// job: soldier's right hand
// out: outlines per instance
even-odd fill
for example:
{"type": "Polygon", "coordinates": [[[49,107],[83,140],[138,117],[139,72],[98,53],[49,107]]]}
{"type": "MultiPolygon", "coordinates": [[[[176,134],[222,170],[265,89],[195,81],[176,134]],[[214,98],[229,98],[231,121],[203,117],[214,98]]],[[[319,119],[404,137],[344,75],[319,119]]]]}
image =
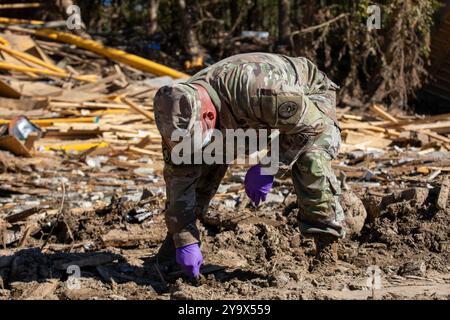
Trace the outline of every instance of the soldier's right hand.
{"type": "Polygon", "coordinates": [[[186,274],[190,277],[198,277],[200,274],[200,268],[203,262],[203,257],[198,243],[194,243],[186,246],[181,247],[176,249],[176,261],[184,270],[186,274]]]}

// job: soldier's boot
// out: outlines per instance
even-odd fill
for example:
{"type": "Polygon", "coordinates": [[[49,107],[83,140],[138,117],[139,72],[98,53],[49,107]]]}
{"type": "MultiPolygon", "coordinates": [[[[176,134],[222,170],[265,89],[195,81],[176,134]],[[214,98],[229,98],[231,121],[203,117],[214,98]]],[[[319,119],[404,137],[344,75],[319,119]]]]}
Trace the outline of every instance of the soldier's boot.
{"type": "Polygon", "coordinates": [[[314,241],[316,248],[316,253],[310,268],[310,272],[314,272],[323,274],[332,273],[336,270],[337,266],[338,257],[337,253],[338,239],[335,237],[328,235],[314,235],[314,241]]]}
{"type": "Polygon", "coordinates": [[[165,239],[163,241],[161,246],[156,255],[157,264],[172,265],[176,264],[176,249],[171,235],[167,234],[165,239]]]}

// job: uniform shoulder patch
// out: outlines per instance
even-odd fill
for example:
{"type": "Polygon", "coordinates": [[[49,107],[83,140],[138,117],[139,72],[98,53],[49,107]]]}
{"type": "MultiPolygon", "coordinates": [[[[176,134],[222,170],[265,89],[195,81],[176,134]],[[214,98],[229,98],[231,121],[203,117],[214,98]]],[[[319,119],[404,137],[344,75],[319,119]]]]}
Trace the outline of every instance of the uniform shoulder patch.
{"type": "Polygon", "coordinates": [[[286,101],[279,106],[278,111],[279,117],[283,119],[287,119],[293,116],[297,112],[298,108],[298,106],[296,102],[290,101],[286,101]]]}

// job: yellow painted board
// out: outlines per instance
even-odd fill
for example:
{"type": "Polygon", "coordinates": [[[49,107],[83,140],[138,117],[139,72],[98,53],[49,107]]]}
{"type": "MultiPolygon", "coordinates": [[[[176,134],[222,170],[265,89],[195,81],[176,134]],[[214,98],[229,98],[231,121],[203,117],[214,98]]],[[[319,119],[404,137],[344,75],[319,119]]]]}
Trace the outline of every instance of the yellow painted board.
{"type": "Polygon", "coordinates": [[[166,75],[176,78],[190,78],[188,74],[183,73],[171,68],[136,55],[128,53],[124,51],[113,48],[103,46],[101,43],[87,39],[68,33],[60,32],[50,29],[42,29],[35,32],[36,35],[62,42],[75,45],[81,48],[94,52],[98,54],[133,67],[139,70],[161,76],[166,75]]]}
{"type": "Polygon", "coordinates": [[[36,2],[32,3],[14,3],[4,4],[0,4],[0,10],[9,9],[15,9],[34,8],[39,8],[44,6],[44,4],[36,2]]]}
{"type": "Polygon", "coordinates": [[[62,144],[40,145],[36,145],[37,149],[40,150],[49,151],[54,150],[75,151],[85,151],[95,147],[101,148],[105,148],[109,146],[109,144],[105,142],[102,142],[98,143],[93,143],[71,144],[62,144]]]}
{"type": "Polygon", "coordinates": [[[90,114],[95,115],[112,114],[122,114],[131,113],[130,109],[107,109],[103,110],[98,110],[91,112],[90,113],[90,114]]]}
{"type": "MultiPolygon", "coordinates": [[[[55,123],[95,123],[99,121],[99,117],[79,117],[77,118],[56,118],[40,119],[36,119],[30,120],[32,123],[40,126],[44,126],[51,125],[55,123]]],[[[8,124],[11,120],[4,119],[0,119],[0,125],[4,124],[8,124]]]]}
{"type": "MultiPolygon", "coordinates": [[[[70,74],[57,72],[50,70],[42,69],[30,67],[16,65],[0,62],[0,69],[6,70],[9,71],[14,71],[26,73],[30,73],[28,72],[39,74],[64,78],[68,78],[72,76],[68,75],[70,74]]],[[[97,80],[95,75],[82,75],[78,76],[73,76],[73,78],[82,81],[90,82],[94,82],[97,80]]]]}
{"type": "Polygon", "coordinates": [[[63,74],[67,72],[65,70],[52,65],[47,63],[44,61],[37,58],[32,55],[28,54],[27,53],[18,51],[3,45],[0,45],[0,51],[4,51],[13,56],[33,63],[46,68],[53,71],[63,74]]]}
{"type": "Polygon", "coordinates": [[[11,45],[10,44],[7,40],[1,37],[0,38],[0,44],[7,46],[11,45]]]}
{"type": "Polygon", "coordinates": [[[4,17],[0,17],[0,23],[3,24],[23,24],[40,25],[45,24],[45,21],[33,20],[20,19],[4,17]]]}

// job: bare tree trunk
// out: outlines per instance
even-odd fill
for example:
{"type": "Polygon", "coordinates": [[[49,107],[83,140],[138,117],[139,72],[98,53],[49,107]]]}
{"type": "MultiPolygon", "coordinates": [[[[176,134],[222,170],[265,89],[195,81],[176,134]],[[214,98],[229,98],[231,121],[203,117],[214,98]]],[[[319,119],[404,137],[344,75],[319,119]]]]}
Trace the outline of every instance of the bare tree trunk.
{"type": "Polygon", "coordinates": [[[184,44],[185,50],[189,56],[193,64],[197,65],[199,60],[201,60],[203,55],[203,51],[200,44],[198,40],[197,34],[193,26],[193,11],[196,6],[191,3],[188,5],[186,5],[186,0],[176,0],[179,8],[184,36],[184,44]]]}
{"type": "MultiPolygon", "coordinates": [[[[68,8],[74,5],[77,5],[77,2],[72,0],[54,0],[53,5],[56,6],[57,10],[58,10],[60,15],[65,19],[69,19],[71,15],[67,12],[68,8]]],[[[82,20],[83,16],[83,12],[80,11],[81,24],[81,28],[76,28],[71,31],[78,35],[83,37],[90,38],[89,34],[88,34],[82,29],[84,28],[85,29],[86,27],[82,20]]]]}
{"type": "Polygon", "coordinates": [[[233,26],[238,18],[239,16],[239,7],[238,0],[231,0],[229,4],[230,8],[230,26],[233,26]]]}
{"type": "Polygon", "coordinates": [[[289,46],[290,42],[291,27],[290,16],[291,11],[290,4],[290,0],[279,0],[278,5],[278,12],[279,16],[278,21],[278,26],[279,32],[278,39],[279,45],[288,46],[289,46]]]}
{"type": "Polygon", "coordinates": [[[58,10],[63,17],[67,17],[67,15],[66,11],[68,7],[75,4],[73,0],[55,0],[55,4],[58,9],[58,10]]]}
{"type": "Polygon", "coordinates": [[[293,13],[293,24],[294,28],[296,28],[300,29],[302,27],[300,27],[302,16],[302,12],[300,4],[301,0],[294,0],[294,4],[292,9],[293,13]]]}
{"type": "Polygon", "coordinates": [[[257,25],[257,15],[258,1],[256,0],[252,1],[250,1],[251,3],[251,5],[248,10],[247,15],[246,27],[250,30],[254,30],[254,26],[257,25]]]}
{"type": "Polygon", "coordinates": [[[158,12],[160,1],[161,0],[149,0],[149,12],[148,10],[149,16],[149,28],[148,32],[149,34],[153,34],[157,31],[158,25],[158,20],[157,22],[158,16],[158,12]]]}

